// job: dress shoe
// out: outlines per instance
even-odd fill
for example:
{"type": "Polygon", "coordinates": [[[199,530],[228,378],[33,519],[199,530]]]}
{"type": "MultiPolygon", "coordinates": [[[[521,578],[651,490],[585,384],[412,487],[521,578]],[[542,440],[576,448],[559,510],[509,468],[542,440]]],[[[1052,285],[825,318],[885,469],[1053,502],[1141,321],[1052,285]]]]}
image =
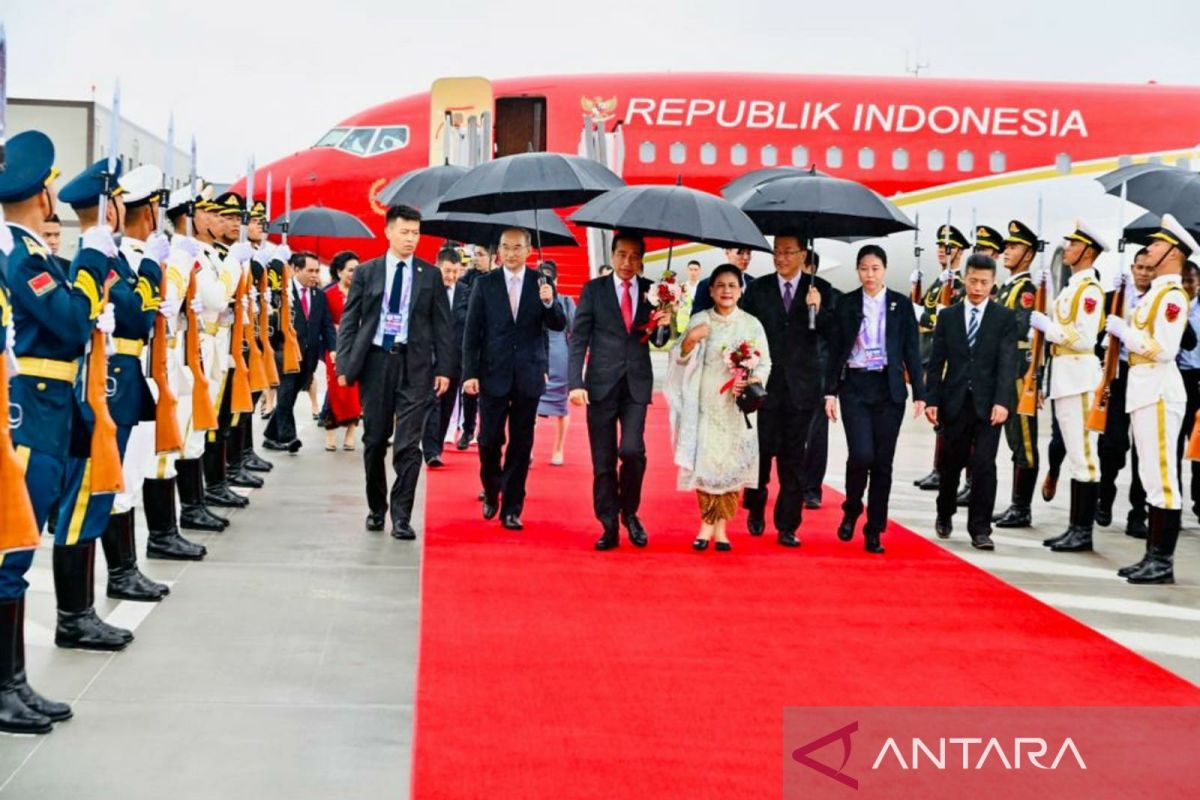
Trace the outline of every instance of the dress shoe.
{"type": "Polygon", "coordinates": [[[469,434],[463,433],[456,442],[456,449],[463,452],[469,448],[471,437],[469,434]]]}
{"type": "Polygon", "coordinates": [[[483,501],[482,512],[483,518],[486,520],[492,520],[497,514],[499,509],[496,501],[486,499],[483,501]]]}
{"type": "Polygon", "coordinates": [[[811,510],[820,508],[822,503],[822,494],[818,491],[809,491],[804,494],[803,502],[805,508],[811,510]]]}
{"type": "Polygon", "coordinates": [[[623,517],[623,521],[628,531],[630,542],[638,547],[646,547],[648,540],[647,533],[641,522],[636,515],[630,515],[623,517]]]}
{"type": "Polygon", "coordinates": [[[1095,516],[1095,524],[1105,528],[1111,525],[1113,519],[1112,506],[1111,502],[1107,503],[1098,503],[1095,516]]]}
{"type": "Polygon", "coordinates": [[[730,542],[726,541],[717,541],[714,546],[716,551],[721,552],[727,552],[732,550],[732,546],[730,542]]]}
{"type": "Polygon", "coordinates": [[[918,480],[914,481],[914,485],[922,491],[937,491],[940,485],[940,474],[935,470],[918,480]]]}
{"type": "Polygon", "coordinates": [[[761,536],[765,532],[766,526],[765,520],[762,514],[758,513],[751,513],[747,519],[747,529],[751,536],[761,536]]]}
{"type": "Polygon", "coordinates": [[[399,540],[416,540],[416,533],[409,522],[398,522],[393,525],[392,537],[399,540]]]}
{"type": "Polygon", "coordinates": [[[993,522],[997,527],[1004,528],[1017,528],[1030,527],[1032,523],[1031,516],[1031,510],[1029,506],[1025,506],[1013,504],[1002,513],[993,517],[993,522]]]}
{"type": "Polygon", "coordinates": [[[266,449],[276,451],[287,451],[288,449],[287,445],[271,439],[264,438],[263,443],[263,447],[266,449]]]}
{"type": "Polygon", "coordinates": [[[847,542],[851,541],[853,538],[856,521],[848,516],[844,516],[837,530],[837,537],[840,541],[847,542]]]}
{"type": "Polygon", "coordinates": [[[595,542],[594,547],[597,551],[607,551],[618,547],[620,543],[619,528],[615,523],[611,525],[605,524],[602,536],[595,542]]]}
{"type": "Polygon", "coordinates": [[[1056,494],[1058,479],[1058,475],[1053,473],[1047,473],[1042,485],[1041,493],[1044,501],[1049,502],[1053,500],[1056,494]]]}
{"type": "Polygon", "coordinates": [[[426,460],[426,466],[433,469],[444,467],[444,463],[439,456],[434,456],[426,460]]]}
{"type": "Polygon", "coordinates": [[[959,507],[968,507],[970,504],[971,490],[971,486],[968,481],[959,492],[956,498],[956,505],[959,507]]]}
{"type": "Polygon", "coordinates": [[[994,550],[994,544],[987,533],[976,534],[971,533],[971,545],[976,549],[986,551],[990,551],[994,550]]]}
{"type": "Polygon", "coordinates": [[[383,514],[372,514],[367,515],[366,522],[366,530],[371,531],[382,531],[384,527],[385,522],[383,514]]]}
{"type": "Polygon", "coordinates": [[[877,554],[883,554],[885,549],[880,542],[880,534],[868,529],[864,529],[864,548],[868,553],[877,554]]]}
{"type": "Polygon", "coordinates": [[[948,538],[951,536],[953,528],[951,519],[937,518],[935,522],[935,532],[938,537],[944,539],[948,538]]]}
{"type": "Polygon", "coordinates": [[[501,521],[502,527],[508,530],[523,530],[523,524],[518,514],[515,513],[505,514],[501,521]]]}
{"type": "Polygon", "coordinates": [[[295,454],[302,448],[303,444],[299,439],[295,439],[286,445],[286,450],[291,454],[295,454]]]}
{"type": "Polygon", "coordinates": [[[703,551],[707,549],[709,545],[710,540],[702,538],[698,538],[694,540],[692,546],[693,550],[698,551],[703,551]]]}
{"type": "Polygon", "coordinates": [[[782,546],[792,548],[799,547],[801,543],[800,539],[796,536],[794,532],[788,531],[781,531],[777,533],[777,542],[782,546]]]}

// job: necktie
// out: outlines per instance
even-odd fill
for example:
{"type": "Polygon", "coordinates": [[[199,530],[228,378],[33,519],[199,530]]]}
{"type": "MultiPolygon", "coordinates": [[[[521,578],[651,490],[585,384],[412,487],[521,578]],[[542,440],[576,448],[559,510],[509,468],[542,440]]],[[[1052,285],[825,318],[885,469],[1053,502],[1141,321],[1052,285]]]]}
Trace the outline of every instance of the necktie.
{"type": "Polygon", "coordinates": [[[511,313],[515,323],[518,313],[522,283],[518,273],[518,277],[508,276],[509,288],[509,298],[511,313]]]}
{"type": "Polygon", "coordinates": [[[631,290],[631,281],[627,280],[622,282],[623,286],[623,293],[621,299],[621,311],[624,324],[628,333],[632,330],[633,320],[633,306],[631,290]]]}
{"type": "Polygon", "coordinates": [[[309,308],[308,289],[306,287],[301,289],[301,305],[305,318],[307,319],[309,315],[309,308]]]}
{"type": "Polygon", "coordinates": [[[794,299],[792,285],[790,281],[785,281],[783,297],[783,303],[785,308],[785,312],[789,312],[794,299]]]}
{"type": "MultiPolygon", "coordinates": [[[[391,291],[388,297],[388,313],[393,314],[398,314],[400,310],[403,291],[403,272],[406,263],[402,260],[397,260],[395,268],[391,291]]],[[[393,334],[385,334],[383,338],[383,346],[384,350],[391,350],[396,338],[393,334]]]]}
{"type": "Polygon", "coordinates": [[[979,326],[979,307],[972,306],[971,311],[971,315],[967,331],[968,344],[970,349],[974,348],[979,326]]]}

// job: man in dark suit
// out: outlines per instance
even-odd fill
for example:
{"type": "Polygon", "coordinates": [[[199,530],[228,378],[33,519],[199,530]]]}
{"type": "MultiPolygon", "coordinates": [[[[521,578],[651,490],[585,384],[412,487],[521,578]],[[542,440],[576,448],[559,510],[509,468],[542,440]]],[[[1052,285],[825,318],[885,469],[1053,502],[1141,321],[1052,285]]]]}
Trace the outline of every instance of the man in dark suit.
{"type": "Polygon", "coordinates": [[[926,418],[933,424],[941,424],[940,436],[944,437],[942,474],[938,491],[936,533],[944,539],[951,534],[960,474],[969,462],[972,476],[972,489],[968,513],[968,532],[975,549],[994,550],[990,534],[996,490],[996,457],[1003,424],[1013,411],[1016,400],[1016,319],[1013,311],[989,299],[995,280],[995,260],[983,254],[974,254],[967,260],[965,300],[941,311],[936,322],[926,380],[927,392],[926,418]]]}
{"type": "Polygon", "coordinates": [[[539,398],[544,390],[549,364],[547,330],[564,331],[567,322],[561,304],[556,303],[553,287],[525,264],[530,251],[530,232],[516,227],[501,233],[499,252],[503,268],[477,278],[470,294],[463,346],[463,393],[479,396],[480,420],[479,450],[481,480],[484,488],[483,517],[491,520],[499,511],[505,529],[520,530],[539,398]],[[507,426],[508,446],[505,450],[507,426]]]}
{"type": "Polygon", "coordinates": [[[863,510],[863,496],[869,480],[868,517],[863,533],[867,552],[884,553],[879,539],[887,524],[894,455],[908,395],[906,373],[912,386],[915,418],[921,415],[925,409],[918,327],[907,295],[885,289],[887,254],[877,244],[861,247],[856,262],[861,288],[840,297],[831,322],[826,383],[825,409],[827,420],[837,421],[837,401],[841,402],[848,448],[842,521],[837,531],[840,540],[851,541],[857,520],[863,510]]]}
{"type": "Polygon", "coordinates": [[[317,365],[328,351],[336,351],[336,333],[325,295],[318,287],[320,275],[319,262],[313,253],[295,253],[290,260],[294,271],[292,286],[283,288],[293,294],[291,299],[294,324],[302,357],[300,372],[285,374],[282,368],[283,343],[281,330],[273,335],[277,368],[280,374],[276,409],[264,433],[264,448],[296,453],[302,444],[297,438],[294,416],[294,405],[297,397],[311,382],[317,365]]]}
{"type": "Polygon", "coordinates": [[[648,340],[643,334],[646,324],[667,325],[670,313],[655,311],[646,296],[652,282],[640,277],[645,244],[641,236],[617,235],[612,242],[613,275],[590,280],[582,290],[571,341],[568,377],[571,403],[587,406],[587,421],[593,469],[593,511],[603,527],[603,536],[594,544],[597,550],[608,550],[619,546],[619,520],[624,523],[634,546],[645,547],[647,532],[637,516],[646,464],[644,433],[646,411],[653,394],[653,377],[648,340]]]}
{"type": "MultiPolygon", "coordinates": [[[[744,301],[749,285],[754,279],[747,271],[751,263],[752,251],[748,248],[724,249],[725,261],[738,267],[742,274],[741,279],[742,297],[744,301]]],[[[714,305],[709,286],[709,279],[705,278],[700,280],[696,287],[690,313],[695,314],[703,310],[711,309],[714,305]]]]}
{"type": "MultiPolygon", "coordinates": [[[[432,468],[439,468],[444,465],[441,457],[461,382],[461,364],[456,363],[453,368],[448,390],[439,397],[431,389],[431,398],[424,426],[422,449],[426,465],[432,468]]],[[[453,348],[457,355],[461,350],[464,333],[469,289],[459,277],[462,270],[461,258],[457,250],[447,247],[437,253],[437,267],[441,273],[447,299],[451,307],[453,323],[453,348]]]]}
{"type": "Polygon", "coordinates": [[[410,519],[422,460],[420,442],[431,386],[439,396],[447,392],[456,361],[450,309],[440,271],[413,255],[420,237],[420,213],[407,205],[389,207],[384,231],[390,247],[385,255],[359,265],[353,278],[338,332],[336,368],[341,386],[359,382],[363,413],[363,450],[368,505],[367,530],[382,530],[389,500],[384,459],[389,441],[393,437],[393,465],[396,476],[389,495],[394,538],[406,540],[416,539],[410,519]]]}
{"type": "Polygon", "coordinates": [[[796,235],[776,236],[774,253],[775,273],[752,282],[743,297],[741,307],[759,320],[766,332],[772,364],[764,405],[758,414],[758,434],[760,461],[758,488],[744,490],[743,504],[749,512],[748,529],[752,535],[761,535],[765,529],[765,513],[772,462],[777,462],[780,488],[773,515],[779,544],[790,548],[801,545],[796,532],[802,517],[806,444],[813,417],[823,405],[822,372],[819,343],[830,319],[832,288],[824,279],[802,272],[808,255],[807,239],[796,235]],[[814,308],[815,328],[809,328],[809,307],[814,308]]]}

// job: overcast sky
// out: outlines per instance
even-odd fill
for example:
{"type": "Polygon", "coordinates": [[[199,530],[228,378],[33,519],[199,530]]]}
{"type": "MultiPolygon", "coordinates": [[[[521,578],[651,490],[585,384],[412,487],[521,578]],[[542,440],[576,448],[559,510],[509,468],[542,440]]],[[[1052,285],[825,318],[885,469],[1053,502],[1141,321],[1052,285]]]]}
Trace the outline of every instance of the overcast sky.
{"type": "Polygon", "coordinates": [[[1117,7],[1122,19],[1091,1],[1011,0],[1005,4],[934,0],[851,0],[847,2],[672,0],[605,0],[601,2],[465,0],[341,0],[320,4],[271,0],[237,0],[233,2],[0,0],[0,17],[7,27],[9,96],[22,97],[111,100],[113,81],[121,79],[123,115],[146,128],[164,131],[173,109],[181,142],[196,133],[202,173],[221,181],[240,175],[252,150],[259,165],[310,145],[335,122],[365,107],[428,89],[435,77],[453,75],[511,76],[601,72],[708,71],[902,75],[919,50],[928,76],[1200,84],[1200,49],[1195,38],[1194,0],[1152,0],[1117,7]]]}

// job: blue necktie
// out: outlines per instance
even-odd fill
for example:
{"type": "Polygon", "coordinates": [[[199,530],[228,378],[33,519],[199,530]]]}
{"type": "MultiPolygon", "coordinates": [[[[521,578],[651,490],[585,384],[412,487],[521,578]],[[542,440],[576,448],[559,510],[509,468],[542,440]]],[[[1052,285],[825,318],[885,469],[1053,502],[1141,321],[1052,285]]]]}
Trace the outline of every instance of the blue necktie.
{"type": "Polygon", "coordinates": [[[979,314],[979,307],[971,307],[971,317],[968,325],[967,336],[969,348],[973,350],[978,332],[979,324],[978,316],[979,314]]]}
{"type": "MultiPolygon", "coordinates": [[[[398,260],[396,264],[391,292],[388,299],[388,313],[395,314],[400,313],[401,301],[403,290],[403,273],[405,265],[404,260],[398,260]]],[[[383,336],[383,349],[390,351],[394,344],[395,336],[389,333],[383,336]]]]}

